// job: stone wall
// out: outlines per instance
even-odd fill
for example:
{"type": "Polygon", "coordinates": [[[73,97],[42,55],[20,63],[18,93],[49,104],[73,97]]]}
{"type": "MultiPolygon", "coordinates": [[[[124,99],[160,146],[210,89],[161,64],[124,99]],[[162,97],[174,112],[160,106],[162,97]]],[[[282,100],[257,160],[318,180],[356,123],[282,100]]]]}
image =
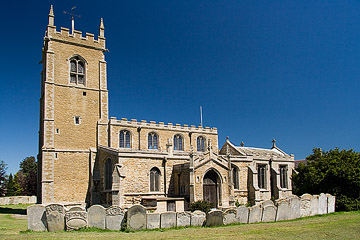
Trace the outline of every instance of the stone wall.
{"type": "Polygon", "coordinates": [[[103,229],[118,230],[124,229],[125,225],[133,230],[164,228],[195,226],[212,226],[242,223],[268,222],[294,219],[302,217],[314,215],[314,207],[319,214],[331,213],[335,211],[335,197],[328,194],[320,194],[322,200],[311,203],[312,199],[319,199],[318,195],[303,194],[300,198],[294,195],[287,198],[279,200],[274,203],[269,200],[262,202],[258,205],[249,208],[242,206],[234,208],[219,210],[213,210],[206,214],[200,211],[190,212],[177,212],[149,213],[142,205],[135,205],[126,210],[116,206],[112,206],[108,208],[98,205],[94,205],[86,210],[84,208],[75,206],[67,207],[59,204],[41,205],[35,205],[29,206],[27,210],[28,218],[28,229],[35,231],[44,231],[75,230],[81,227],[95,227],[103,229]]]}
{"type": "Polygon", "coordinates": [[[37,200],[36,196],[12,196],[10,197],[0,197],[0,205],[4,205],[19,204],[34,204],[38,201],[37,200]]]}

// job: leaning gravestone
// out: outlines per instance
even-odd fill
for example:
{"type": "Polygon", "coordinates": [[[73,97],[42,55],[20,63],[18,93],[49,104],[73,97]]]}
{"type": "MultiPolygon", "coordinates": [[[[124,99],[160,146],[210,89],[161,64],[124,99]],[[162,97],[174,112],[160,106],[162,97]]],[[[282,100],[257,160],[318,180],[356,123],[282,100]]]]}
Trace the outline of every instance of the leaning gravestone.
{"type": "Polygon", "coordinates": [[[147,224],[146,223],[146,209],[141,205],[135,205],[128,209],[127,216],[127,227],[134,230],[139,230],[146,229],[147,224]]]}
{"type": "Polygon", "coordinates": [[[224,225],[232,224],[237,222],[237,217],[236,219],[237,213],[236,209],[227,209],[223,214],[223,221],[224,225]]]}
{"type": "Polygon", "coordinates": [[[88,226],[90,227],[94,227],[102,229],[105,229],[105,222],[106,214],[106,210],[103,206],[99,205],[92,205],[88,210],[88,226]]]}
{"type": "Polygon", "coordinates": [[[331,213],[335,212],[335,196],[329,195],[331,194],[325,194],[327,195],[328,203],[328,211],[326,212],[331,213]]]}
{"type": "Polygon", "coordinates": [[[223,212],[219,210],[211,210],[207,215],[206,222],[206,226],[216,226],[223,225],[223,212]]]}
{"type": "Polygon", "coordinates": [[[49,231],[51,232],[56,231],[63,231],[65,227],[65,218],[64,220],[65,215],[64,206],[59,204],[50,204],[45,207],[46,211],[47,226],[49,231]]]}
{"type": "Polygon", "coordinates": [[[271,222],[275,221],[276,215],[276,207],[271,205],[266,205],[268,206],[263,207],[262,214],[262,222],[271,222]]]}
{"type": "Polygon", "coordinates": [[[300,198],[294,195],[294,196],[289,197],[289,209],[288,220],[295,219],[301,218],[300,217],[300,198]]]}
{"type": "Polygon", "coordinates": [[[66,228],[68,230],[66,231],[77,230],[81,228],[87,227],[87,222],[88,224],[87,217],[87,212],[85,211],[76,211],[72,210],[74,211],[67,211],[65,215],[66,228]]]}
{"type": "Polygon", "coordinates": [[[125,212],[118,206],[112,206],[106,209],[105,224],[106,229],[113,230],[121,230],[121,228],[124,218],[125,212]]]}
{"type": "Polygon", "coordinates": [[[206,220],[206,214],[204,212],[197,210],[191,213],[191,226],[203,226],[206,220]]]}
{"type": "Polygon", "coordinates": [[[176,227],[177,218],[176,216],[176,212],[166,212],[161,214],[161,228],[169,228],[176,227]]]}
{"type": "Polygon", "coordinates": [[[314,216],[318,214],[319,206],[319,195],[313,195],[311,200],[310,203],[310,216],[314,216]]]}
{"type": "Polygon", "coordinates": [[[249,218],[248,223],[254,223],[261,222],[261,214],[262,216],[261,211],[262,213],[260,206],[254,206],[249,208],[249,218]]]}
{"type": "Polygon", "coordinates": [[[42,205],[32,205],[27,208],[27,209],[28,229],[34,231],[45,231],[47,230],[46,223],[46,218],[45,207],[42,205]]]}
{"type": "Polygon", "coordinates": [[[190,226],[191,222],[191,213],[189,212],[178,212],[177,215],[177,227],[181,227],[190,226]]]}
{"type": "Polygon", "coordinates": [[[327,212],[327,198],[325,194],[323,193],[321,193],[319,197],[319,203],[318,214],[326,214],[327,212]]]}
{"type": "Polygon", "coordinates": [[[300,199],[300,217],[306,217],[310,216],[310,205],[312,197],[310,194],[303,194],[300,199]]]}
{"type": "Polygon", "coordinates": [[[159,229],[160,227],[160,213],[147,213],[146,218],[147,216],[147,229],[159,229]]]}
{"type": "Polygon", "coordinates": [[[237,213],[236,218],[237,218],[237,222],[242,223],[248,223],[249,210],[248,208],[244,206],[241,206],[236,209],[237,213]]]}
{"type": "Polygon", "coordinates": [[[289,208],[289,203],[288,199],[280,199],[276,201],[277,209],[276,217],[276,221],[287,220],[288,220],[289,208]]]}

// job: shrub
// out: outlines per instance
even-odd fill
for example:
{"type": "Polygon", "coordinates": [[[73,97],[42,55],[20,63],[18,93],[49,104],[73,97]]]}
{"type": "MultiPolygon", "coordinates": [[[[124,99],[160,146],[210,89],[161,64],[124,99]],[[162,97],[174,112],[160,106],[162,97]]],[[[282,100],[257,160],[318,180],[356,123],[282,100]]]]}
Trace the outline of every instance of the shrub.
{"type": "Polygon", "coordinates": [[[198,210],[202,211],[203,212],[208,213],[213,206],[213,204],[205,200],[200,200],[195,202],[194,202],[189,205],[189,210],[193,212],[193,211],[198,210]]]}

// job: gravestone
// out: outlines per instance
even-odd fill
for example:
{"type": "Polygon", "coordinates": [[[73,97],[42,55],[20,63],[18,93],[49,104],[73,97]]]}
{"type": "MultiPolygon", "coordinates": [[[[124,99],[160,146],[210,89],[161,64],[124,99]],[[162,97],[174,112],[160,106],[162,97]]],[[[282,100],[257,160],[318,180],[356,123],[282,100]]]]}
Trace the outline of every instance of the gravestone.
{"type": "Polygon", "coordinates": [[[146,218],[147,216],[147,229],[159,229],[160,227],[160,213],[147,213],[146,218]]]}
{"type": "Polygon", "coordinates": [[[134,230],[139,230],[146,229],[147,224],[146,223],[146,209],[141,205],[135,205],[128,209],[127,216],[127,227],[134,230]]]}
{"type": "Polygon", "coordinates": [[[207,214],[206,221],[206,226],[216,226],[223,225],[223,212],[219,210],[212,210],[207,214]]]}
{"type": "Polygon", "coordinates": [[[277,211],[276,215],[276,219],[274,220],[279,221],[284,220],[288,220],[289,208],[289,200],[287,199],[280,199],[276,201],[277,211]]]}
{"type": "Polygon", "coordinates": [[[204,212],[197,210],[191,213],[191,226],[203,226],[206,221],[206,214],[204,212]]]}
{"type": "Polygon", "coordinates": [[[85,208],[78,206],[73,206],[69,208],[68,211],[86,211],[85,208]]]}
{"type": "Polygon", "coordinates": [[[5,197],[0,197],[0,205],[6,205],[5,202],[5,197]]]}
{"type": "Polygon", "coordinates": [[[335,203],[336,199],[335,196],[329,195],[331,194],[325,194],[327,195],[328,205],[328,211],[326,212],[331,213],[335,212],[335,203]]]}
{"type": "Polygon", "coordinates": [[[92,205],[88,210],[88,226],[90,227],[94,227],[102,229],[105,229],[105,222],[106,214],[106,210],[103,206],[99,205],[92,205]]]}
{"type": "Polygon", "coordinates": [[[289,209],[288,220],[295,219],[301,218],[300,217],[300,198],[294,195],[294,196],[289,197],[289,209]]]}
{"type": "Polygon", "coordinates": [[[318,214],[319,204],[319,195],[313,195],[311,200],[310,203],[310,216],[314,216],[318,214]]]}
{"type": "Polygon", "coordinates": [[[176,216],[176,212],[166,212],[161,214],[161,228],[169,228],[176,227],[177,218],[176,216]]]}
{"type": "Polygon", "coordinates": [[[266,205],[268,206],[263,207],[262,212],[262,220],[260,221],[265,222],[271,222],[275,221],[276,215],[276,207],[271,205],[266,205]]]}
{"type": "Polygon", "coordinates": [[[189,212],[178,212],[177,215],[177,227],[181,227],[190,226],[191,224],[191,213],[189,212]]]}
{"type": "Polygon", "coordinates": [[[59,204],[50,204],[45,207],[46,211],[46,215],[48,231],[52,232],[55,231],[63,231],[65,228],[65,215],[64,206],[59,204]]]}
{"type": "Polygon", "coordinates": [[[87,212],[85,211],[76,211],[72,210],[74,211],[67,211],[65,215],[65,219],[66,227],[67,231],[76,230],[80,229],[81,228],[87,227],[87,212]]]}
{"type": "Polygon", "coordinates": [[[237,213],[236,218],[237,218],[237,222],[242,223],[248,223],[249,211],[249,209],[248,208],[244,206],[241,206],[236,209],[237,213]]]}
{"type": "Polygon", "coordinates": [[[261,222],[262,208],[261,210],[260,206],[252,206],[254,207],[249,207],[249,218],[248,223],[254,223],[261,222]]]}
{"type": "Polygon", "coordinates": [[[225,225],[232,224],[237,222],[237,217],[236,219],[237,213],[236,209],[228,209],[224,211],[223,216],[223,224],[225,225]]]}
{"type": "Polygon", "coordinates": [[[27,208],[27,209],[28,229],[34,231],[45,231],[47,230],[46,221],[46,216],[45,207],[42,205],[32,205],[27,208]]]}
{"type": "Polygon", "coordinates": [[[121,230],[122,225],[123,223],[125,212],[118,206],[110,206],[110,207],[106,209],[105,224],[106,229],[113,230],[121,230]]]}
{"type": "Polygon", "coordinates": [[[319,197],[319,203],[318,214],[326,214],[327,212],[327,198],[325,194],[323,193],[321,193],[319,197]]]}
{"type": "Polygon", "coordinates": [[[29,202],[29,204],[35,204],[37,201],[37,197],[35,196],[31,196],[29,202]]]}
{"type": "Polygon", "coordinates": [[[300,217],[306,217],[310,216],[310,205],[312,197],[312,195],[308,194],[303,194],[300,199],[300,217]]]}
{"type": "Polygon", "coordinates": [[[260,204],[260,207],[263,208],[266,206],[275,206],[273,201],[271,200],[264,200],[266,201],[262,201],[260,204]]]}

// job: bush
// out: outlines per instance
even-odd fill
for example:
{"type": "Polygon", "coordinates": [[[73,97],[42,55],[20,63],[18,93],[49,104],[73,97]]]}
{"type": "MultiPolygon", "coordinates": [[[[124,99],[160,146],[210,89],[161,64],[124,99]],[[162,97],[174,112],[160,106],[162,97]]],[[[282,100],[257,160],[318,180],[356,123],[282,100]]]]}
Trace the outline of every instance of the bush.
{"type": "Polygon", "coordinates": [[[213,204],[205,200],[200,200],[195,202],[194,202],[189,205],[189,210],[193,212],[193,211],[198,210],[202,211],[203,212],[208,213],[213,206],[213,204]]]}

